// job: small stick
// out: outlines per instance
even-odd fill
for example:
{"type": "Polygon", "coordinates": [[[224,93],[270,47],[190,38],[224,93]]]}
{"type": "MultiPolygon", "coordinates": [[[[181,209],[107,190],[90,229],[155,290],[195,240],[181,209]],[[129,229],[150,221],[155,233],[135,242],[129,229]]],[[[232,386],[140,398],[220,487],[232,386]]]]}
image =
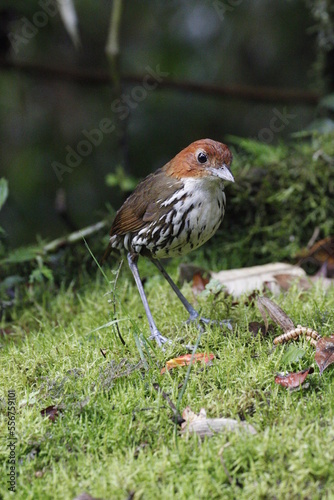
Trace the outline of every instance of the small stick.
{"type": "Polygon", "coordinates": [[[167,394],[163,391],[161,389],[158,383],[153,383],[153,386],[155,390],[159,393],[161,393],[162,397],[166,400],[172,411],[174,416],[174,422],[180,425],[185,421],[181,415],[180,414],[176,407],[167,394]]]}

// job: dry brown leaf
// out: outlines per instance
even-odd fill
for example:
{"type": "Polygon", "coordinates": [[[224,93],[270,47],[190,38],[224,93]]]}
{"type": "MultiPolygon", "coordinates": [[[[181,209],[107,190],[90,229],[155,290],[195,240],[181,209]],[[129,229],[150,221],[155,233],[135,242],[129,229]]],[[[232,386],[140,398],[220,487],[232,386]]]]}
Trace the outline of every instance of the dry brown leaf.
{"type": "Polygon", "coordinates": [[[254,321],[248,324],[248,329],[254,336],[255,337],[258,335],[262,336],[260,337],[265,337],[267,333],[274,334],[275,330],[274,326],[269,324],[267,332],[264,322],[260,322],[254,321]]]}
{"type": "Polygon", "coordinates": [[[313,367],[309,367],[309,368],[297,373],[289,373],[285,375],[279,374],[275,377],[275,383],[287,388],[292,389],[296,388],[302,385],[305,381],[306,377],[310,374],[314,372],[314,371],[313,367]]]}
{"type": "Polygon", "coordinates": [[[259,332],[260,334],[260,335],[264,336],[267,332],[267,330],[266,325],[262,322],[253,321],[248,324],[248,330],[255,336],[257,336],[259,332]]]}
{"type": "Polygon", "coordinates": [[[242,422],[229,418],[207,418],[205,408],[201,409],[198,415],[193,412],[189,407],[186,407],[182,415],[185,421],[181,426],[182,430],[181,433],[184,434],[190,433],[190,434],[194,433],[203,439],[206,436],[210,437],[217,433],[227,431],[227,432],[244,431],[251,434],[255,434],[257,433],[253,426],[246,422],[242,422]]]}
{"type": "Polygon", "coordinates": [[[202,274],[198,272],[193,275],[193,279],[192,290],[194,294],[194,295],[198,295],[200,293],[204,290],[206,285],[209,283],[209,279],[208,278],[204,278],[202,274]]]}
{"type": "Polygon", "coordinates": [[[283,291],[288,291],[291,287],[293,284],[297,284],[299,290],[305,291],[309,290],[312,286],[312,283],[309,278],[308,278],[301,276],[296,276],[292,274],[284,273],[273,275],[277,283],[283,291]]]}
{"type": "Polygon", "coordinates": [[[257,299],[257,303],[258,307],[266,325],[266,332],[268,329],[268,324],[267,315],[279,326],[286,332],[293,329],[294,325],[292,321],[282,309],[276,304],[268,298],[260,295],[257,299]]]}
{"type": "Polygon", "coordinates": [[[198,362],[203,362],[208,365],[215,357],[215,355],[211,353],[208,354],[204,353],[196,353],[194,356],[191,354],[182,355],[176,358],[171,359],[166,362],[166,367],[161,369],[161,374],[165,373],[167,369],[168,371],[176,367],[189,365],[192,358],[192,364],[198,362]]]}
{"type": "Polygon", "coordinates": [[[206,270],[205,269],[195,265],[191,264],[180,264],[179,269],[179,280],[182,286],[184,282],[190,282],[192,281],[195,274],[199,274],[204,277],[210,279],[210,273],[206,270]]]}
{"type": "Polygon", "coordinates": [[[280,293],[281,289],[275,277],[277,275],[284,274],[288,274],[294,277],[306,277],[305,271],[300,267],[278,262],[263,265],[225,271],[221,271],[217,273],[211,272],[211,277],[222,283],[225,287],[228,293],[238,297],[244,293],[249,293],[255,290],[262,290],[264,286],[269,287],[273,293],[280,293]]]}
{"type": "Polygon", "coordinates": [[[40,412],[42,416],[47,417],[53,422],[55,422],[56,419],[59,415],[58,411],[58,407],[53,405],[51,405],[40,411],[40,412]]]}
{"type": "Polygon", "coordinates": [[[321,375],[325,369],[329,366],[334,363],[334,334],[330,337],[324,337],[318,340],[316,347],[315,360],[319,368],[321,375]]]}
{"type": "Polygon", "coordinates": [[[311,260],[320,264],[327,262],[328,267],[328,271],[334,270],[334,236],[332,235],[321,240],[315,243],[303,256],[303,260],[311,260]]]}

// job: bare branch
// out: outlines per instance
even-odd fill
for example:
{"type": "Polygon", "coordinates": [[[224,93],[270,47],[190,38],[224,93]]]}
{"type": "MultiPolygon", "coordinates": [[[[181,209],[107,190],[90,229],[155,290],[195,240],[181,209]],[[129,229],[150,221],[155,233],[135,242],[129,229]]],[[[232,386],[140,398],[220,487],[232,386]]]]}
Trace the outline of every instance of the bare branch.
{"type": "Polygon", "coordinates": [[[63,237],[58,238],[43,246],[43,251],[47,253],[53,252],[62,247],[66,245],[77,243],[78,241],[95,233],[108,226],[109,222],[105,220],[99,222],[85,228],[81,229],[63,237]]]}
{"type": "MultiPolygon", "coordinates": [[[[296,89],[286,89],[270,87],[256,87],[241,85],[220,86],[213,84],[209,84],[197,83],[189,81],[178,81],[165,77],[157,86],[161,89],[173,89],[173,90],[190,92],[224,98],[230,98],[254,102],[317,105],[322,96],[318,92],[296,89]]],[[[104,70],[87,70],[68,67],[66,68],[41,64],[27,61],[15,61],[7,59],[0,59],[0,68],[18,70],[30,75],[48,79],[57,79],[84,84],[102,85],[113,84],[112,78],[109,72],[104,70]]],[[[125,84],[140,84],[143,80],[144,75],[136,75],[128,74],[121,77],[121,82],[125,84]]],[[[145,75],[146,80],[151,83],[149,77],[145,75]]]]}

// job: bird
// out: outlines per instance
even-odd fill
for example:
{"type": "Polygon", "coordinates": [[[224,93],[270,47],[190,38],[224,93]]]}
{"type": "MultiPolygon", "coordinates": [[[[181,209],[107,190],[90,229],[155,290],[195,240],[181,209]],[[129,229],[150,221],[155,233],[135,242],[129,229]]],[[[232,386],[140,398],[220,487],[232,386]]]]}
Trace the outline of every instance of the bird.
{"type": "Polygon", "coordinates": [[[190,144],[165,165],[149,175],[141,181],[117,212],[111,227],[109,243],[101,262],[104,262],[113,250],[126,254],[128,263],[138,289],[147,317],[151,334],[149,339],[155,339],[159,347],[169,340],[160,333],[153,318],[139,273],[137,264],[140,256],[150,259],[167,281],[190,315],[188,321],[211,323],[209,319],[200,317],[198,313],[184,296],[161,264],[160,259],[183,256],[201,246],[215,234],[223,219],[226,205],[226,197],[224,191],[224,181],[235,182],[231,172],[232,154],[227,145],[210,139],[201,139],[190,144]]]}

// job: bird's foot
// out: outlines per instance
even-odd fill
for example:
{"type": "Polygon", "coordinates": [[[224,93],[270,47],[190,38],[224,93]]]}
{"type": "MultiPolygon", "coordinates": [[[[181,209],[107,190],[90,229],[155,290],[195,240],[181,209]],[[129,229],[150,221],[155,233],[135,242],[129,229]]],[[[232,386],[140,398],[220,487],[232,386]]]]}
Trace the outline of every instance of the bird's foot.
{"type": "Polygon", "coordinates": [[[150,340],[154,339],[157,343],[159,347],[162,347],[163,344],[167,343],[171,344],[171,340],[163,336],[158,330],[153,330],[149,338],[150,340]]]}
{"type": "Polygon", "coordinates": [[[229,330],[233,330],[231,323],[229,319],[220,321],[218,320],[212,320],[212,319],[199,316],[199,314],[195,315],[190,314],[190,315],[186,323],[187,324],[194,322],[198,323],[197,324],[197,328],[201,331],[204,331],[203,325],[217,325],[221,327],[226,326],[229,330]]]}

